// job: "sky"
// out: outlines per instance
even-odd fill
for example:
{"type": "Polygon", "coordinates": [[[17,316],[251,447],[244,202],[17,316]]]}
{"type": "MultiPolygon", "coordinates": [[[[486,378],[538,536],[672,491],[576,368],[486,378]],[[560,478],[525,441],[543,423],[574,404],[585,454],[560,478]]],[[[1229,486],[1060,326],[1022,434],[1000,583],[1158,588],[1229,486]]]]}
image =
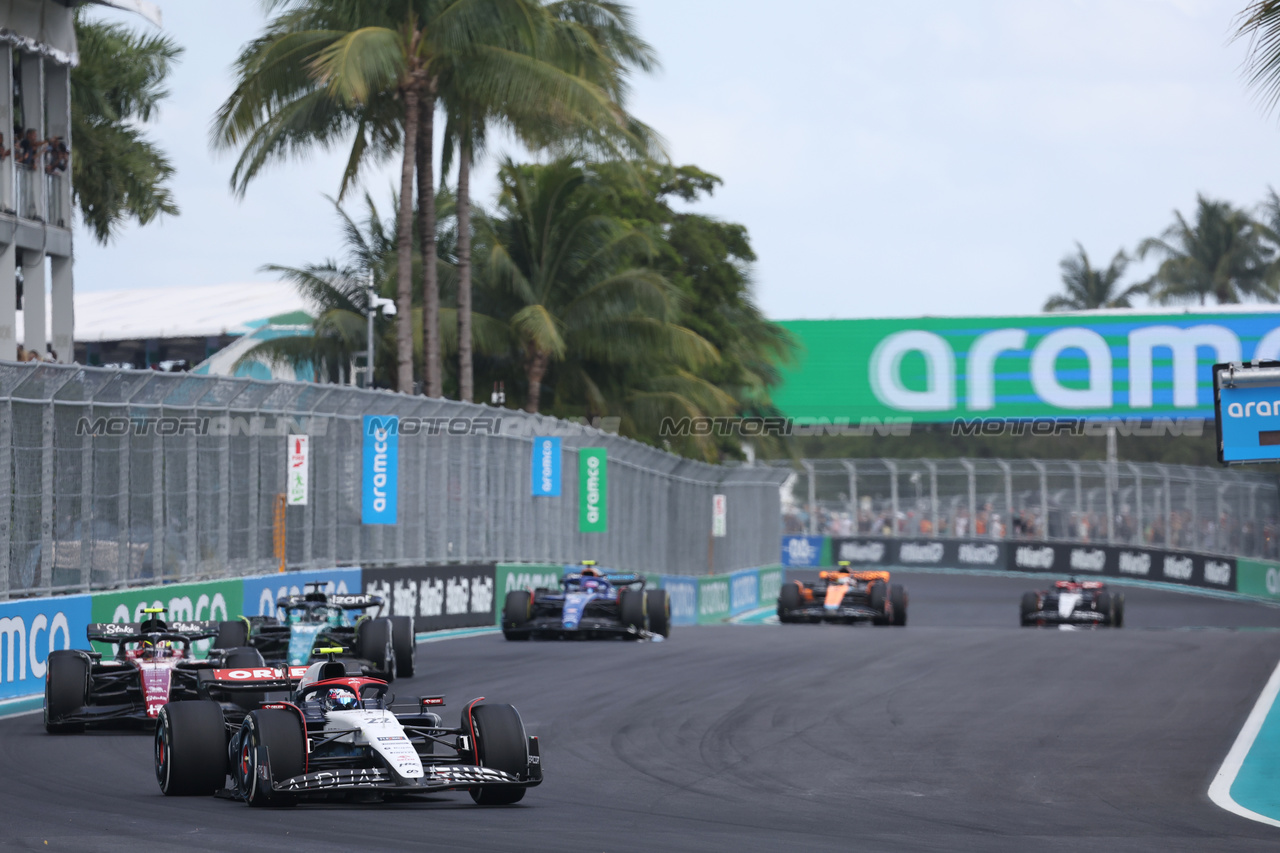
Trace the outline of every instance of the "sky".
{"type": "MultiPolygon", "coordinates": [[[[689,209],[747,225],[758,259],[752,270],[759,304],[774,319],[1035,313],[1061,286],[1058,262],[1080,242],[1098,266],[1170,225],[1175,210],[1191,211],[1198,193],[1252,207],[1279,181],[1280,121],[1264,110],[1241,76],[1246,44],[1231,41],[1233,22],[1246,0],[799,0],[632,0],[641,34],[657,49],[663,68],[635,80],[629,109],[664,135],[673,162],[695,164],[725,180],[714,196],[689,209]]],[[[170,154],[177,171],[172,187],[182,214],[142,228],[126,227],[108,248],[77,228],[75,286],[85,291],[275,280],[262,265],[320,262],[341,252],[335,214],[323,195],[337,193],[345,151],[324,152],[274,166],[237,199],[228,188],[234,155],[209,149],[210,118],[231,90],[230,63],[263,22],[258,0],[159,0],[166,32],[187,51],[171,77],[171,97],[147,132],[170,154]]],[[[494,195],[493,162],[504,153],[528,156],[500,142],[478,172],[473,193],[482,205],[494,195]]],[[[371,172],[365,186],[387,209],[397,174],[391,165],[371,172]]],[[[101,16],[150,27],[137,16],[102,10],[101,16]]],[[[1152,264],[1133,266],[1134,281],[1152,264]]]]}

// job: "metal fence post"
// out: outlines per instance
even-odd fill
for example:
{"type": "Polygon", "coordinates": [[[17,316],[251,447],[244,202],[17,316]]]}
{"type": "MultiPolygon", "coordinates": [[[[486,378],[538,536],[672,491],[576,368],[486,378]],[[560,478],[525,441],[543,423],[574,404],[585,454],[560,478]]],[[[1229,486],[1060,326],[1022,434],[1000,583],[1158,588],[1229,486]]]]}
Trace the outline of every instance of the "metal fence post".
{"type": "Polygon", "coordinates": [[[808,481],[808,503],[807,510],[809,518],[808,531],[809,535],[818,535],[818,512],[814,466],[812,462],[806,460],[801,463],[806,470],[808,481]]]}
{"type": "Polygon", "coordinates": [[[937,472],[937,465],[935,461],[926,459],[924,463],[928,469],[930,481],[930,511],[931,536],[939,536],[938,515],[937,472]]]}
{"type": "MultiPolygon", "coordinates": [[[[1011,466],[1007,460],[996,460],[1003,473],[1005,498],[1007,510],[1007,518],[1003,533],[1001,538],[1008,538],[1008,533],[1012,528],[1015,509],[1012,494],[1012,485],[1011,466]]],[[[989,524],[991,533],[994,534],[995,530],[994,524],[989,524]]]]}
{"type": "Polygon", "coordinates": [[[890,525],[891,536],[898,537],[899,496],[898,483],[898,468],[895,460],[882,459],[882,462],[890,473],[891,519],[890,525]]]}
{"type": "Polygon", "coordinates": [[[976,527],[977,516],[976,485],[976,474],[975,467],[971,461],[965,458],[961,458],[958,460],[965,470],[967,477],[968,518],[965,536],[969,538],[975,538],[977,534],[976,527]]]}

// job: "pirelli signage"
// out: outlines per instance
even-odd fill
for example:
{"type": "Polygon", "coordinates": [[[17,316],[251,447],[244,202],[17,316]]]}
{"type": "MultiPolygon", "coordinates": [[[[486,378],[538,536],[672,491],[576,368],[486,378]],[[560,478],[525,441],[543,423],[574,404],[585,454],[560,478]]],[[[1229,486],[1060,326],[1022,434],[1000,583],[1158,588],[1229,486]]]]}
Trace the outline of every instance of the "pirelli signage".
{"type": "Polygon", "coordinates": [[[1127,578],[1234,591],[1236,587],[1236,562],[1234,558],[1190,552],[1138,547],[1097,544],[1049,542],[1037,540],[971,540],[873,537],[837,537],[832,539],[832,559],[860,567],[870,566],[966,569],[1127,578]]]}

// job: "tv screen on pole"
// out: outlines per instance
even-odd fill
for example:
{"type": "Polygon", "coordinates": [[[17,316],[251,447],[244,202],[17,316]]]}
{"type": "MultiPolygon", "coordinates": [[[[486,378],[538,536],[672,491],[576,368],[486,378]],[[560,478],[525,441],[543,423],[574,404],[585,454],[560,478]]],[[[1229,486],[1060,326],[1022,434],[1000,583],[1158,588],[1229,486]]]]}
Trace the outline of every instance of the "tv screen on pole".
{"type": "Polygon", "coordinates": [[[783,381],[772,397],[784,415],[796,419],[856,423],[908,417],[912,422],[948,422],[962,418],[1213,419],[1214,413],[1212,366],[1217,363],[1280,358],[1280,312],[1246,311],[1143,313],[1116,311],[1001,317],[933,317],[894,319],[780,321],[801,346],[795,363],[783,368],[783,381]]]}

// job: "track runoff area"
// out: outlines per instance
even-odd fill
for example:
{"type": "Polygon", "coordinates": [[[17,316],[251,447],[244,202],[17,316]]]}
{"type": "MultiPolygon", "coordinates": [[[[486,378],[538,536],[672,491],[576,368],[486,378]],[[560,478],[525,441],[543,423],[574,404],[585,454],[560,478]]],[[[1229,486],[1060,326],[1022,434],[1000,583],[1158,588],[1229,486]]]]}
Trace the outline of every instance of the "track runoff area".
{"type": "Polygon", "coordinates": [[[396,694],[446,693],[446,723],[474,696],[515,703],[542,745],[546,781],[516,806],[482,809],[461,793],[405,804],[324,803],[288,809],[253,809],[223,799],[163,797],[155,781],[150,732],[46,735],[38,712],[0,721],[0,782],[5,848],[50,850],[260,850],[403,849],[511,851],[718,850],[1274,850],[1280,829],[1263,821],[1280,819],[1280,722],[1270,704],[1279,685],[1280,608],[1143,587],[1127,587],[1126,627],[1077,631],[1017,628],[1020,593],[1051,581],[1048,577],[967,576],[894,572],[911,594],[907,628],[757,623],[676,628],[668,642],[508,642],[495,632],[473,632],[418,646],[418,677],[395,682],[396,694]]]}

